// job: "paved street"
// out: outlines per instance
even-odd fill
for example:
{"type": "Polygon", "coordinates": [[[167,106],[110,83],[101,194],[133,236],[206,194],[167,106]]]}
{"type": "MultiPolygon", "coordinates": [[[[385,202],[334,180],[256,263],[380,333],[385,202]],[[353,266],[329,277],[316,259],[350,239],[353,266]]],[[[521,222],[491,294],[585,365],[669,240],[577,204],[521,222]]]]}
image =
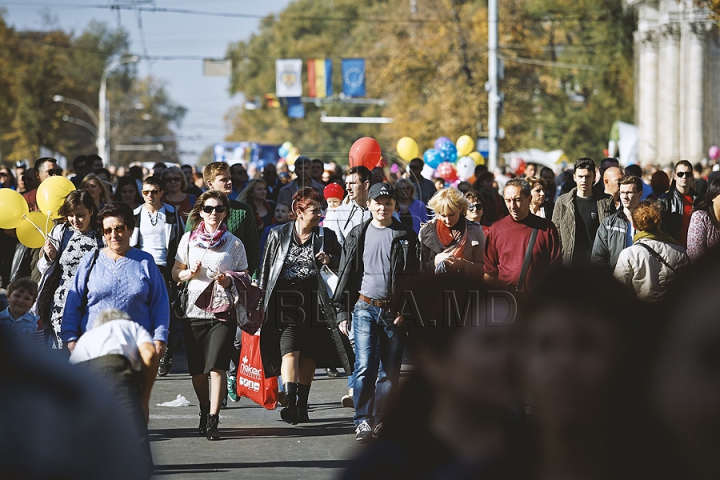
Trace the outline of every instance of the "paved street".
{"type": "Polygon", "coordinates": [[[186,372],[184,357],[177,355],[170,375],[156,379],[150,409],[150,436],[155,466],[156,478],[235,478],[272,479],[276,478],[321,479],[335,478],[348,461],[361,447],[355,443],[352,421],[353,410],[341,407],[339,401],[346,388],[347,378],[328,378],[323,370],[319,369],[310,394],[310,423],[292,426],[280,420],[279,410],[267,410],[244,398],[237,403],[230,402],[220,413],[220,427],[221,441],[211,442],[197,433],[199,410],[189,376],[186,372]],[[188,407],[160,407],[155,404],[174,400],[178,394],[184,395],[192,404],[188,407]]]}

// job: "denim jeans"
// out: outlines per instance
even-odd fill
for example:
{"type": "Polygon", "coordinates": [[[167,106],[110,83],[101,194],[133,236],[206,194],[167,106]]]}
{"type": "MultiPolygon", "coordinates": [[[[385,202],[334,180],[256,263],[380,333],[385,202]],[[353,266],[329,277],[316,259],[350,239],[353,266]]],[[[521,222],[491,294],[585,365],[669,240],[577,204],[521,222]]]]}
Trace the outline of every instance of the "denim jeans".
{"type": "Polygon", "coordinates": [[[354,379],[354,392],[353,396],[355,411],[354,421],[356,425],[365,420],[372,426],[383,420],[390,396],[397,389],[400,373],[404,341],[403,332],[394,325],[395,314],[371,305],[359,299],[354,307],[352,315],[356,357],[354,379]]]}

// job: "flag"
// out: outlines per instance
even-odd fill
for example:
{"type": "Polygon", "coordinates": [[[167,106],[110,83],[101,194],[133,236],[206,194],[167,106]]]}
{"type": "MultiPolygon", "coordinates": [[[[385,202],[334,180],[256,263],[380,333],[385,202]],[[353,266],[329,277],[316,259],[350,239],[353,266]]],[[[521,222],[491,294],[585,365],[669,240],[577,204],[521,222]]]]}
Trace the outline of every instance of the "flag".
{"type": "Polygon", "coordinates": [[[205,58],[203,64],[203,76],[221,76],[230,77],[232,74],[232,61],[229,59],[213,59],[205,58]]]}
{"type": "Polygon", "coordinates": [[[333,94],[332,87],[332,61],[329,59],[308,59],[308,75],[309,97],[324,98],[333,94]]]}
{"type": "Polygon", "coordinates": [[[342,59],[343,92],[345,96],[353,97],[366,96],[365,80],[365,60],[361,58],[354,58],[352,59],[342,59]]]}
{"type": "Polygon", "coordinates": [[[301,77],[302,71],[302,59],[276,59],[276,97],[298,97],[302,96],[302,81],[301,77]]]}
{"type": "Polygon", "coordinates": [[[274,94],[265,94],[264,97],[268,108],[280,108],[280,103],[278,97],[274,94]]]}
{"type": "Polygon", "coordinates": [[[300,97],[287,97],[286,99],[288,103],[288,118],[305,118],[305,110],[300,97]]]}

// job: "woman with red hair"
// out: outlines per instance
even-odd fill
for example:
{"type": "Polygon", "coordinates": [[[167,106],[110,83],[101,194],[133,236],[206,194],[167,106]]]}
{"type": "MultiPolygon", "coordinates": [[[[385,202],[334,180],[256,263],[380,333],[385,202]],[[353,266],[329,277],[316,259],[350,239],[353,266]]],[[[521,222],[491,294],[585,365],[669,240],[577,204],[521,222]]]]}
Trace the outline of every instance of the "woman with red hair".
{"type": "Polygon", "coordinates": [[[323,197],[307,186],[293,194],[291,209],[296,219],[274,228],[269,233],[264,252],[260,286],[265,292],[265,320],[261,330],[261,351],[266,378],[282,374],[288,406],[281,411],[281,418],[291,424],[308,421],[308,398],[316,367],[343,367],[348,373],[352,370],[348,352],[351,348],[338,329],[329,293],[320,274],[323,265],[338,266],[341,248],[334,231],[318,226],[322,211],[323,197]]]}

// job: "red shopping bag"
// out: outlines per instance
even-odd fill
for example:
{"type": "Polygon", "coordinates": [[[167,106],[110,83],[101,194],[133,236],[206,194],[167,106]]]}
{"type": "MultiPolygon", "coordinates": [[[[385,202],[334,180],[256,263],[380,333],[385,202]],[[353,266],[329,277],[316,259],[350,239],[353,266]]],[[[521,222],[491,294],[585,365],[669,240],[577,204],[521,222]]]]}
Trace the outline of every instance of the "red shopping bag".
{"type": "Polygon", "coordinates": [[[253,336],[242,330],[242,345],[237,374],[236,383],[237,396],[246,397],[267,409],[272,410],[276,409],[278,398],[278,385],[277,378],[273,377],[267,379],[264,374],[260,349],[260,339],[259,332],[253,336]]]}

